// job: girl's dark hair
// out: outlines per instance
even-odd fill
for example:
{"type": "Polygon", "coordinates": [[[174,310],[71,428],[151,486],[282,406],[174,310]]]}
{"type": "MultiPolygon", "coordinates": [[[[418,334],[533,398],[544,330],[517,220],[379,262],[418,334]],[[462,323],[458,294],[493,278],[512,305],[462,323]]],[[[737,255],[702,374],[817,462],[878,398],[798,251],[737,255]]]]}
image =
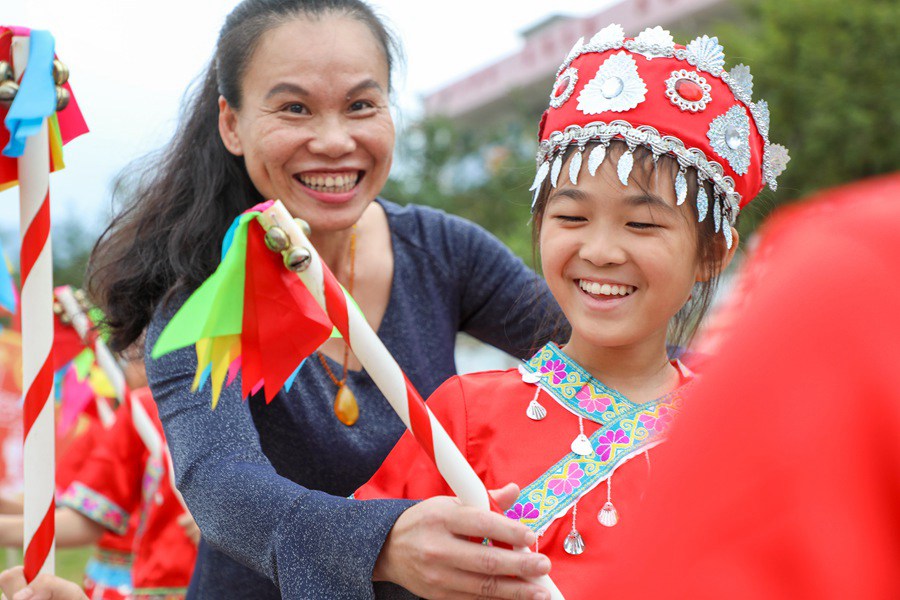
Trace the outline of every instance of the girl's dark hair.
{"type": "MultiPolygon", "coordinates": [[[[722,267],[727,251],[723,234],[715,232],[714,222],[710,213],[703,221],[699,222],[696,201],[698,190],[696,169],[690,168],[686,172],[688,187],[686,203],[689,208],[693,224],[697,225],[697,258],[707,271],[708,277],[706,281],[696,284],[691,298],[674,317],[669,328],[668,343],[678,348],[688,347],[714,297],[722,267]]],[[[676,158],[662,154],[654,163],[652,151],[639,145],[633,152],[634,160],[633,173],[652,174],[659,178],[666,178],[673,185],[679,166],[676,158]]],[[[539,245],[541,222],[550,195],[551,185],[546,179],[535,202],[532,224],[532,239],[535,252],[539,245]]],[[[626,149],[625,143],[615,140],[608,147],[606,160],[616,161],[626,149]]],[[[704,188],[709,198],[714,198],[710,182],[704,182],[704,188]]],[[[563,157],[565,162],[577,147],[571,146],[563,157]]],[[[629,185],[643,185],[639,178],[631,177],[629,185]]],[[[586,156],[597,143],[588,143],[584,151],[586,156]]],[[[564,167],[562,178],[568,172],[564,167]]],[[[602,176],[600,171],[596,176],[602,176]]]]}
{"type": "Polygon", "coordinates": [[[319,19],[328,15],[347,16],[366,24],[384,51],[389,77],[400,50],[396,39],[372,9],[361,0],[244,0],[228,16],[220,32],[214,55],[207,70],[183,108],[178,130],[168,145],[125,169],[119,176],[113,190],[114,199],[126,198],[124,209],[111,222],[94,247],[88,266],[87,285],[89,294],[105,313],[105,324],[110,333],[110,346],[119,352],[140,338],[159,303],[178,290],[193,290],[213,272],[219,263],[221,241],[234,217],[263,199],[246,173],[243,158],[232,155],[223,144],[218,131],[218,99],[221,94],[234,109],[241,108],[241,86],[245,69],[265,32],[298,18],[319,19]]]}

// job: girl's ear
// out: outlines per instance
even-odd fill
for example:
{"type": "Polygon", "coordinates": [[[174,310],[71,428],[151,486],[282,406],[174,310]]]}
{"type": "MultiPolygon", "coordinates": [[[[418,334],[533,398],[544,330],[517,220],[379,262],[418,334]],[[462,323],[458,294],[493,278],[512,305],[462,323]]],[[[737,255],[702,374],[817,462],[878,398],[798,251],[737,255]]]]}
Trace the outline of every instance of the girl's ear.
{"type": "Polygon", "coordinates": [[[732,243],[730,249],[726,248],[722,263],[719,270],[719,274],[726,269],[733,259],[740,242],[740,237],[736,228],[732,227],[731,229],[732,233],[732,243]]]}
{"type": "Polygon", "coordinates": [[[720,262],[711,267],[707,265],[700,265],[698,269],[697,282],[704,282],[709,280],[725,271],[733,259],[739,245],[740,237],[736,228],[732,227],[732,242],[730,250],[726,245],[724,237],[717,235],[716,246],[717,251],[723,254],[720,262]]]}
{"type": "Polygon", "coordinates": [[[237,115],[227,102],[223,96],[219,96],[218,102],[219,110],[218,125],[220,136],[227,150],[235,156],[243,156],[241,141],[237,133],[237,115]]]}

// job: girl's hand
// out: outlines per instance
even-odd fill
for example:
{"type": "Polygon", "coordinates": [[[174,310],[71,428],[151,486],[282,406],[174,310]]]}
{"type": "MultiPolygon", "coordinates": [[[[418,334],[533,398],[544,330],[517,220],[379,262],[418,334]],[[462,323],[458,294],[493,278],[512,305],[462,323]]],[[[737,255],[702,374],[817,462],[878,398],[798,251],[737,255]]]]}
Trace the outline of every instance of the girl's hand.
{"type": "MultiPolygon", "coordinates": [[[[501,515],[462,505],[453,497],[436,497],[424,501],[408,509],[400,516],[390,533],[375,565],[374,579],[394,582],[421,597],[436,600],[447,598],[512,599],[549,600],[550,594],[539,586],[522,580],[550,573],[550,561],[546,556],[483,545],[469,540],[486,538],[516,547],[527,547],[535,544],[536,536],[528,527],[501,515]]],[[[502,508],[508,508],[519,494],[517,486],[511,484],[490,493],[502,508]]]]}
{"type": "Polygon", "coordinates": [[[0,586],[2,590],[4,599],[13,600],[89,600],[78,585],[47,573],[39,575],[30,584],[26,584],[22,566],[18,566],[6,570],[0,573],[0,586]]]}
{"type": "Polygon", "coordinates": [[[177,523],[183,530],[185,534],[195,546],[199,545],[201,537],[201,532],[196,522],[190,513],[186,511],[177,518],[177,523]]]}

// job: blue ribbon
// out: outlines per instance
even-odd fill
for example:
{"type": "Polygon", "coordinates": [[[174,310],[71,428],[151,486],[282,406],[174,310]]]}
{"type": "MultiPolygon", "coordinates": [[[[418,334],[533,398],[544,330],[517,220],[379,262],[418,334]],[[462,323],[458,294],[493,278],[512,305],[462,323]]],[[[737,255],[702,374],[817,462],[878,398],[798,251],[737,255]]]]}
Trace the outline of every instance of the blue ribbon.
{"type": "Polygon", "coordinates": [[[53,78],[54,38],[48,31],[32,30],[30,34],[29,54],[27,65],[19,88],[5,120],[5,124],[10,133],[9,143],[3,151],[4,156],[19,157],[24,153],[26,139],[38,133],[44,119],[52,115],[56,109],[56,92],[53,78]]]}

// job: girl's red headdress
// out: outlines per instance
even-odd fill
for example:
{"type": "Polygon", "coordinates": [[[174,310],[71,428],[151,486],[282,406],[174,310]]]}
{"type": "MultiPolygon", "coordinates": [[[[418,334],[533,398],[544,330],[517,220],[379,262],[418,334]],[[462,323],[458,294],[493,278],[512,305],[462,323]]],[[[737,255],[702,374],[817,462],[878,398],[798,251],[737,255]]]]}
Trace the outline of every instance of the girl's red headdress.
{"type": "Polygon", "coordinates": [[[670,33],[660,27],[646,29],[636,37],[626,39],[622,27],[613,23],[585,43],[583,37],[574,46],[559,69],[539,131],[540,146],[537,156],[537,174],[531,189],[536,197],[548,175],[552,186],[557,185],[565,153],[571,145],[576,148],[570,161],[568,177],[576,184],[583,162],[583,154],[589,142],[599,142],[587,156],[588,171],[593,175],[605,157],[606,149],[614,138],[625,142],[629,149],[620,157],[616,172],[626,186],[633,164],[632,151],[638,146],[648,147],[655,158],[665,153],[676,158],[680,166],[675,185],[679,205],[687,195],[686,169],[695,168],[699,183],[710,182],[714,194],[711,199],[700,185],[696,204],[701,222],[710,213],[731,247],[731,228],[721,224],[734,224],[738,211],[760,192],[764,184],[776,190],[777,180],[790,158],[785,147],[769,143],[769,109],[765,100],[752,101],[752,78],[749,68],[740,64],[725,72],[723,49],[715,37],[700,36],[685,46],[676,45],[670,33]]]}

